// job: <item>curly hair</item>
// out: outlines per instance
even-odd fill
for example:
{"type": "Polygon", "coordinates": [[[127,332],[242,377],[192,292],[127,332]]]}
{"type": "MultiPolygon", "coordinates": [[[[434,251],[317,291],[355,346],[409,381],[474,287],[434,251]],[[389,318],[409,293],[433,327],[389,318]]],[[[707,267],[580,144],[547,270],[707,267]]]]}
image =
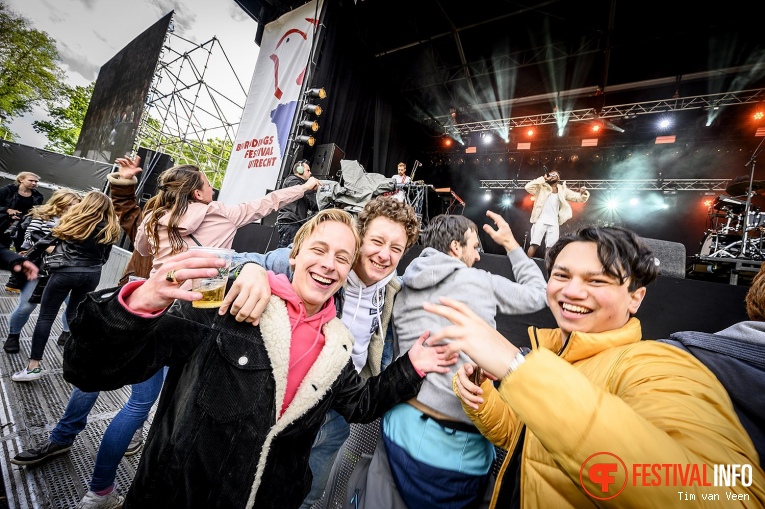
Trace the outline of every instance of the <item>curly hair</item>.
{"type": "Polygon", "coordinates": [[[430,222],[424,234],[423,246],[433,248],[446,254],[450,253],[452,241],[458,241],[461,246],[466,246],[467,242],[467,232],[473,230],[477,235],[478,231],[476,224],[472,220],[460,215],[453,215],[441,214],[434,217],[430,222]]]}
{"type": "Polygon", "coordinates": [[[750,320],[759,321],[765,321],[765,264],[763,264],[758,272],[753,279],[745,298],[747,314],[750,320]]]}
{"type": "Polygon", "coordinates": [[[145,228],[146,233],[150,240],[151,253],[156,256],[159,243],[159,220],[168,213],[169,217],[167,223],[167,233],[173,255],[186,250],[186,245],[178,228],[178,224],[187,211],[189,203],[199,201],[194,198],[194,191],[203,189],[204,183],[204,175],[196,165],[179,165],[166,170],[160,174],[158,181],[158,193],[147,202],[145,208],[145,213],[148,217],[145,228]]]}
{"type": "Polygon", "coordinates": [[[81,201],[82,197],[79,193],[71,189],[65,188],[61,188],[56,190],[45,204],[39,205],[32,208],[28,213],[35,219],[40,219],[46,221],[50,220],[55,217],[60,217],[72,206],[75,201],[81,201]]]}
{"type": "Polygon", "coordinates": [[[633,232],[624,228],[612,227],[599,227],[587,226],[577,231],[563,236],[549,249],[545,260],[547,272],[551,273],[556,259],[565,246],[574,242],[591,242],[597,245],[598,258],[603,266],[605,273],[618,279],[621,285],[629,279],[628,290],[632,292],[651,283],[656,279],[659,270],[653,253],[642,240],[633,232]]]}
{"type": "Polygon", "coordinates": [[[419,222],[414,210],[411,205],[398,201],[391,196],[378,196],[368,202],[364,208],[359,214],[357,222],[359,235],[363,239],[372,220],[378,217],[384,217],[403,226],[407,235],[406,249],[408,249],[416,243],[419,237],[419,222]]]}
{"type": "Polygon", "coordinates": [[[120,227],[112,201],[107,195],[99,191],[91,191],[86,194],[80,203],[71,207],[63,214],[59,223],[51,232],[55,237],[68,241],[81,241],[90,237],[98,226],[105,222],[106,224],[98,234],[98,244],[112,244],[117,241],[120,233],[120,227]]]}

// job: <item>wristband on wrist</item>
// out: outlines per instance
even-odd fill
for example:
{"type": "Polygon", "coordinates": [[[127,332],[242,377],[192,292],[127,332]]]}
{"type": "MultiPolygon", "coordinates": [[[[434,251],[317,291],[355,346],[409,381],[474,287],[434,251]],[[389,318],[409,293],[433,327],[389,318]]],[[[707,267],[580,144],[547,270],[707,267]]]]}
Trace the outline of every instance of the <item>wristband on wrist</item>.
{"type": "Polygon", "coordinates": [[[525,362],[525,356],[532,351],[527,347],[521,347],[514,357],[511,361],[509,365],[507,370],[501,379],[507,378],[506,377],[517,370],[519,366],[525,362]]]}

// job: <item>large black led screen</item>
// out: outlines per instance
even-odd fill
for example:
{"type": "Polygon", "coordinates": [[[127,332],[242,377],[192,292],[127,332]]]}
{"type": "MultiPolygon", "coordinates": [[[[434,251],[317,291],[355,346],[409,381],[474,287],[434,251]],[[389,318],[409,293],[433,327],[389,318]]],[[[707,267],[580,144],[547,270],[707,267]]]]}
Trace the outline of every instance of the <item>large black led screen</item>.
{"type": "Polygon", "coordinates": [[[101,67],[74,154],[79,157],[112,163],[119,157],[123,157],[133,146],[143,110],[149,93],[156,67],[173,13],[170,12],[132,41],[101,67]]]}

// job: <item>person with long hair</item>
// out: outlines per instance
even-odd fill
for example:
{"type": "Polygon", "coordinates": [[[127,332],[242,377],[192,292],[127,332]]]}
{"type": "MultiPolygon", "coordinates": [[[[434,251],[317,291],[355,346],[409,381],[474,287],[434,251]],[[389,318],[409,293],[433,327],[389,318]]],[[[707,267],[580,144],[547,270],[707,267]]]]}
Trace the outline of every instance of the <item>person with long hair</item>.
{"type": "Polygon", "coordinates": [[[41,360],[54,321],[61,305],[68,295],[70,300],[66,313],[69,322],[74,319],[78,305],[85,300],[87,293],[96,289],[100,278],[102,267],[108,259],[112,245],[118,240],[120,229],[113,205],[109,197],[100,191],[91,191],[85,195],[82,201],[68,210],[62,217],[58,225],[51,230],[51,235],[59,240],[48,262],[50,277],[42,296],[40,311],[32,339],[32,347],[28,366],[11,376],[13,381],[22,382],[37,380],[42,376],[41,360]]]}
{"type": "MultiPolygon", "coordinates": [[[[62,215],[71,207],[80,202],[81,196],[73,190],[66,188],[60,188],[53,193],[47,203],[33,207],[28,215],[32,218],[26,230],[22,250],[39,269],[42,264],[42,250],[33,249],[37,242],[47,236],[58,223],[62,215]]],[[[20,349],[20,333],[37,305],[29,302],[30,297],[38,284],[39,280],[27,281],[22,273],[21,277],[23,281],[20,287],[21,292],[18,302],[9,319],[9,334],[2,348],[8,353],[18,353],[20,349]]],[[[65,314],[62,318],[63,331],[62,336],[67,337],[69,329],[65,314]]]]}
{"type": "Polygon", "coordinates": [[[190,245],[200,245],[208,247],[230,248],[238,228],[262,218],[286,205],[303,197],[305,193],[317,189],[320,181],[312,177],[299,186],[293,186],[274,191],[259,199],[235,205],[226,205],[213,201],[213,189],[204,173],[192,165],[180,165],[167,170],[160,175],[157,195],[150,199],[145,206],[145,215],[136,237],[135,247],[141,254],[154,256],[152,273],[158,271],[167,257],[187,250],[190,245]]]}

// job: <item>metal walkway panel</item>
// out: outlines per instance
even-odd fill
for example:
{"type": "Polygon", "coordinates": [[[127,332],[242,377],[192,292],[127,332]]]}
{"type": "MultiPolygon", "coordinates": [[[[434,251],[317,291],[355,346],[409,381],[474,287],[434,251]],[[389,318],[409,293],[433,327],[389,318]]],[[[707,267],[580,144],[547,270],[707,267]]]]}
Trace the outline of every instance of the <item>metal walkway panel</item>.
{"type": "MultiPolygon", "coordinates": [[[[69,453],[60,455],[36,467],[20,467],[10,463],[10,459],[21,451],[37,445],[45,441],[63,414],[73,386],[62,378],[62,348],[55,341],[62,330],[61,315],[65,309],[62,305],[59,316],[54,323],[42,364],[45,373],[39,381],[23,383],[12,383],[10,376],[25,366],[31,346],[31,338],[37,318],[37,309],[31,316],[21,334],[21,350],[19,354],[8,354],[0,349],[0,464],[8,507],[16,509],[57,509],[74,508],[87,491],[101,438],[109,423],[129,397],[130,387],[101,393],[88,418],[88,424],[78,436],[69,453]]],[[[9,274],[4,270],[0,274],[0,342],[7,337],[10,315],[18,300],[18,296],[3,290],[9,274]]],[[[140,453],[122,460],[117,471],[116,490],[123,495],[132,481],[140,458],[140,453]]],[[[148,423],[144,428],[144,436],[148,428],[148,423]]],[[[101,288],[108,283],[102,280],[101,288]]],[[[153,408],[148,420],[153,417],[153,408]]]]}

